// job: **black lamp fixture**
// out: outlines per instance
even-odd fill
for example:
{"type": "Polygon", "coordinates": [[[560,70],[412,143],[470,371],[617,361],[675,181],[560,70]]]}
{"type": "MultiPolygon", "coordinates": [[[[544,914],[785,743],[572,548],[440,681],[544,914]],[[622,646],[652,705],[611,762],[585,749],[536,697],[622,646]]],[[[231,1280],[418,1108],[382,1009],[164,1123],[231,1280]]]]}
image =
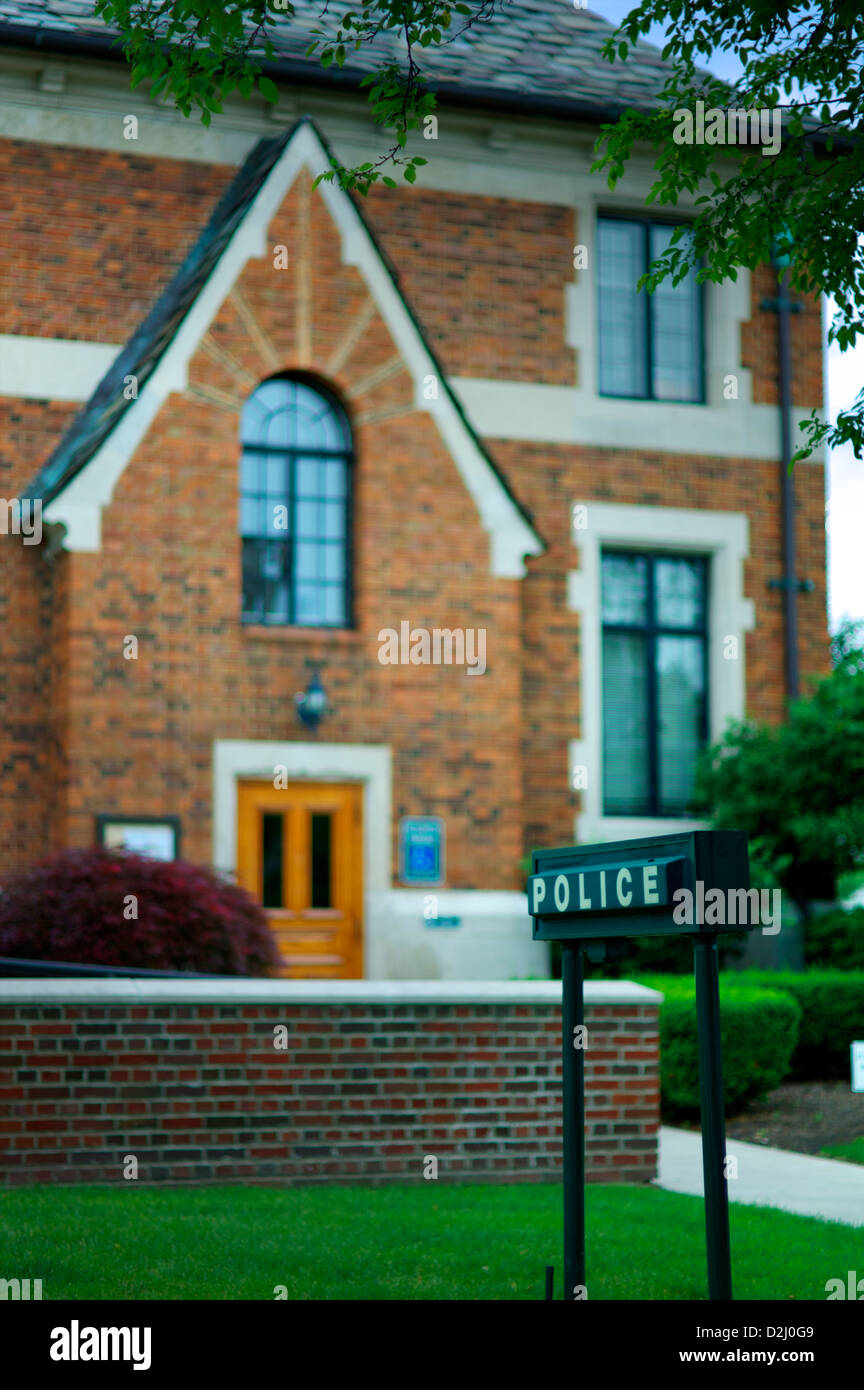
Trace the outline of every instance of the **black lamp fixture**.
{"type": "Polygon", "coordinates": [[[315,732],[328,707],[327,695],[317,672],[311,678],[304,693],[299,691],[294,697],[298,715],[303,724],[315,732]]]}

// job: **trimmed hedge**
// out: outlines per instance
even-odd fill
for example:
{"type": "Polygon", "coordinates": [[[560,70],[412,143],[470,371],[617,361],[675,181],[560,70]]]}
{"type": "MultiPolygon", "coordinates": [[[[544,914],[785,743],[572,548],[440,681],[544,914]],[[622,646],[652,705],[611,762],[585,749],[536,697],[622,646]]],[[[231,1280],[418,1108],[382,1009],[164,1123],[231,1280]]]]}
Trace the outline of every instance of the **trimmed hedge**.
{"type": "Polygon", "coordinates": [[[741,972],[734,977],[747,985],[782,990],[798,1002],[802,1015],[799,1041],[793,1056],[791,1079],[799,1080],[822,1079],[850,1079],[850,1041],[864,1038],[864,971],[818,970],[809,969],[804,973],[760,971],[741,972]]]}
{"type": "Polygon", "coordinates": [[[809,918],[805,925],[804,936],[805,959],[808,967],[829,968],[846,971],[864,971],[864,907],[846,910],[840,908],[809,918]]]}
{"type": "MultiPolygon", "coordinates": [[[[729,1113],[778,1086],[787,1075],[798,1039],[802,1008],[789,993],[756,984],[740,984],[738,976],[722,975],[720,1001],[725,1110],[729,1113]]],[[[698,1047],[694,980],[679,976],[639,976],[639,982],[662,992],[665,997],[660,1009],[661,1095],[664,1114],[690,1114],[699,1110],[698,1047]]]]}

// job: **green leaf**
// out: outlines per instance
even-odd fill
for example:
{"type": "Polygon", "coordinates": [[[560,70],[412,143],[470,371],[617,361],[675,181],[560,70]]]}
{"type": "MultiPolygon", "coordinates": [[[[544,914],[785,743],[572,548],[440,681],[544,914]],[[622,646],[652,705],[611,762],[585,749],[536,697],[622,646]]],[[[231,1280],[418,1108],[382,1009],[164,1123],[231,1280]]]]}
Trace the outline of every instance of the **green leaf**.
{"type": "Polygon", "coordinates": [[[265,100],[271,103],[279,102],[279,91],[275,83],[268,77],[261,75],[258,79],[258,90],[265,100]]]}

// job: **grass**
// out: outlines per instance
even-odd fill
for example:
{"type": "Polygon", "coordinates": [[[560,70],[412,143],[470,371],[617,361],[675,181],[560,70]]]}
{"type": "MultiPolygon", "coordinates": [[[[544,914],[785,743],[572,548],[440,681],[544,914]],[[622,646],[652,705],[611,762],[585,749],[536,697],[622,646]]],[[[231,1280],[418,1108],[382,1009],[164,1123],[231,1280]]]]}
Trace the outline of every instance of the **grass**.
{"type": "Polygon", "coordinates": [[[820,1151],[823,1156],[840,1159],[853,1163],[864,1164],[864,1135],[848,1142],[826,1147],[820,1151]]]}
{"type": "MultiPolygon", "coordinates": [[[[0,1192],[4,1277],[42,1278],[45,1299],[274,1299],[276,1286],[286,1285],[288,1299],[526,1300],[543,1298],[544,1266],[556,1265],[556,1296],[561,1298],[561,1189],[558,1185],[460,1186],[426,1182],[422,1186],[374,1188],[294,1188],[218,1187],[181,1189],[89,1186],[19,1188],[0,1192]]],[[[586,1190],[588,1299],[684,1300],[706,1298],[703,1201],[653,1188],[591,1185],[586,1190]]],[[[859,1229],[767,1209],[732,1205],[731,1224],[735,1297],[772,1300],[824,1298],[826,1281],[860,1265],[861,1233],[859,1229]]]]}

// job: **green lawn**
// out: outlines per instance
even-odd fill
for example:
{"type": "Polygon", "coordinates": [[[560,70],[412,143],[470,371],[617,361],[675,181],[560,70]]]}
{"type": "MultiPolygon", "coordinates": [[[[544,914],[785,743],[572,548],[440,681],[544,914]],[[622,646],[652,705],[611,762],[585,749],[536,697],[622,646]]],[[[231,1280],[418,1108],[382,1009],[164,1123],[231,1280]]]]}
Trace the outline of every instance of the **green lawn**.
{"type": "MultiPolygon", "coordinates": [[[[273,1299],[276,1285],[286,1285],[289,1299],[542,1299],[545,1264],[556,1265],[556,1297],[561,1297],[561,1189],[554,1185],[444,1186],[431,1181],[421,1186],[376,1188],[249,1188],[35,1187],[0,1191],[4,1277],[42,1278],[45,1299],[273,1299]]],[[[588,1297],[595,1299],[698,1299],[706,1297],[702,1200],[651,1188],[590,1185],[587,1194],[588,1297]]],[[[861,1265],[861,1230],[770,1210],[731,1206],[734,1291],[737,1297],[773,1300],[825,1298],[825,1282],[861,1265]]]]}
{"type": "Polygon", "coordinates": [[[864,1135],[846,1143],[825,1147],[820,1151],[823,1156],[840,1159],[850,1162],[864,1164],[864,1135]]]}

